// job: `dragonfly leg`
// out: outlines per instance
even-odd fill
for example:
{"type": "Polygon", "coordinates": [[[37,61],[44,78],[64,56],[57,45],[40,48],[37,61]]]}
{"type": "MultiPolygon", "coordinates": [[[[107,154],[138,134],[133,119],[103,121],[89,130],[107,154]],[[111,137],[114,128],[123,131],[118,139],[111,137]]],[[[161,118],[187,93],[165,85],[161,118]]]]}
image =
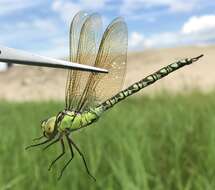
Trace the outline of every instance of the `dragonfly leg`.
{"type": "Polygon", "coordinates": [[[78,152],[80,156],[81,156],[85,166],[87,172],[90,177],[93,178],[94,181],[96,181],[95,177],[91,174],[87,166],[87,164],[83,154],[75,143],[68,137],[69,142],[71,143],[78,152]]]}
{"type": "Polygon", "coordinates": [[[70,159],[65,165],[62,169],[60,174],[58,178],[58,180],[60,180],[62,176],[64,171],[65,171],[66,168],[74,157],[74,154],[71,143],[70,144],[70,140],[67,134],[66,137],[69,147],[71,155],[71,158],[70,159]]]}
{"type": "Polygon", "coordinates": [[[45,137],[44,136],[44,135],[41,136],[33,139],[33,141],[37,141],[45,137]]]}
{"type": "Polygon", "coordinates": [[[28,146],[25,148],[26,150],[31,148],[45,144],[51,141],[52,141],[52,139],[48,139],[42,142],[37,144],[33,144],[28,146]]]}
{"type": "Polygon", "coordinates": [[[48,169],[50,171],[53,166],[56,162],[58,160],[65,154],[65,147],[64,142],[62,137],[60,140],[62,148],[62,152],[56,159],[52,161],[48,169]]]}
{"type": "Polygon", "coordinates": [[[42,149],[45,150],[51,146],[52,145],[56,143],[60,140],[62,136],[60,135],[57,139],[53,141],[42,149]]]}

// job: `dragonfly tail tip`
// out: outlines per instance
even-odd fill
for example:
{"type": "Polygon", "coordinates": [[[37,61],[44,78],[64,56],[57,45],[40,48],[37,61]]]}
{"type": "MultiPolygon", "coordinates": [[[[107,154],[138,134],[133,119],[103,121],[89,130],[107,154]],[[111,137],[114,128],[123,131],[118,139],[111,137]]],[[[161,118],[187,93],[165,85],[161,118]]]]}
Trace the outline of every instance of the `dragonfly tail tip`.
{"type": "Polygon", "coordinates": [[[204,54],[202,54],[198,56],[191,59],[191,63],[194,62],[198,61],[198,60],[204,56],[204,54]]]}

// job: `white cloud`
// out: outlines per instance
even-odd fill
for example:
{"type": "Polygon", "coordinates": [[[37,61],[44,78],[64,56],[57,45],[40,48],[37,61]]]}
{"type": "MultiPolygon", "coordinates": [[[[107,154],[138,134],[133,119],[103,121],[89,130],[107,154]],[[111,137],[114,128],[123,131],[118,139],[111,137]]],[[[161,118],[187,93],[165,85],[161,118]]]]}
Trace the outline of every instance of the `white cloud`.
{"type": "Polygon", "coordinates": [[[129,38],[129,49],[132,50],[139,50],[147,48],[156,48],[172,46],[179,44],[177,43],[182,43],[182,37],[179,33],[175,33],[165,32],[156,34],[146,37],[145,38],[143,34],[136,32],[132,32],[129,38]]]}
{"type": "Polygon", "coordinates": [[[192,44],[199,45],[203,45],[211,43],[215,41],[215,15],[204,15],[202,16],[196,17],[196,16],[189,18],[183,25],[179,31],[173,32],[163,32],[148,36],[144,36],[143,34],[135,32],[132,32],[129,39],[129,49],[133,50],[147,48],[151,48],[168,47],[192,44]]]}
{"type": "Polygon", "coordinates": [[[213,3],[209,1],[199,0],[122,0],[122,3],[120,7],[120,12],[121,14],[129,16],[129,18],[133,19],[137,18],[138,20],[140,17],[146,19],[151,19],[148,17],[152,17],[152,20],[154,16],[158,16],[163,14],[172,13],[190,12],[196,10],[202,9],[204,7],[210,6],[210,5],[215,3],[213,3]],[[154,7],[157,11],[152,10],[154,7]]]}
{"type": "Polygon", "coordinates": [[[71,1],[59,0],[54,0],[52,4],[52,9],[59,14],[62,19],[68,23],[70,22],[76,13],[82,9],[82,8],[79,3],[75,3],[71,1]]]}
{"type": "Polygon", "coordinates": [[[149,38],[148,37],[145,41],[145,47],[148,48],[153,48],[164,47],[173,46],[177,44],[182,42],[181,39],[181,38],[180,34],[176,33],[166,32],[165,32],[158,34],[154,35],[149,38]]]}
{"type": "Polygon", "coordinates": [[[172,12],[189,12],[195,9],[199,9],[200,8],[199,5],[201,4],[201,0],[188,0],[190,1],[184,0],[173,0],[175,1],[171,1],[167,6],[169,6],[169,10],[172,12]]]}
{"type": "Polygon", "coordinates": [[[90,10],[97,11],[102,10],[105,8],[107,8],[107,2],[110,0],[94,0],[93,2],[90,0],[80,0],[79,2],[75,2],[67,0],[54,0],[52,4],[52,10],[59,14],[62,19],[68,23],[70,23],[72,19],[77,12],[81,10],[90,10]]]}
{"type": "Polygon", "coordinates": [[[0,15],[3,15],[14,14],[15,11],[20,11],[27,8],[32,7],[42,2],[40,0],[36,1],[22,0],[0,0],[0,15]]]}
{"type": "MultiPolygon", "coordinates": [[[[55,0],[51,2],[51,3],[49,8],[54,11],[60,16],[60,20],[55,17],[50,16],[42,17],[38,15],[35,16],[29,15],[21,20],[9,20],[9,22],[5,22],[1,23],[1,27],[0,44],[11,47],[18,48],[29,51],[37,53],[44,55],[56,57],[61,57],[68,56],[69,51],[68,38],[68,34],[69,28],[65,25],[65,21],[68,25],[70,23],[74,15],[81,9],[87,5],[91,5],[89,0],[82,0],[78,2],[67,0],[55,0]]],[[[14,9],[23,9],[33,5],[29,3],[29,4],[22,5],[21,1],[22,3],[29,0],[14,0],[16,5],[13,6],[12,0],[0,0],[0,5],[4,5],[4,9],[7,9],[8,13],[14,9]],[[11,8],[8,2],[10,2],[11,8]],[[18,4],[21,3],[21,5],[18,4]]],[[[106,1],[102,1],[96,0],[97,4],[92,3],[91,7],[93,7],[96,9],[103,9],[106,1]]],[[[104,19],[106,24],[108,20],[106,16],[104,19]]],[[[1,6],[0,10],[2,10],[1,6]]]]}
{"type": "Polygon", "coordinates": [[[143,35],[140,33],[136,32],[132,32],[128,41],[129,45],[129,48],[134,49],[139,49],[143,48],[145,43],[145,39],[143,35]]]}
{"type": "MultiPolygon", "coordinates": [[[[34,14],[27,15],[21,20],[12,19],[12,14],[10,18],[1,24],[0,44],[32,51],[33,52],[55,57],[68,55],[68,35],[69,27],[65,23],[69,24],[76,13],[80,10],[89,10],[102,12],[104,10],[109,13],[110,7],[114,5],[116,10],[120,10],[126,15],[126,19],[140,19],[145,21],[145,19],[151,22],[155,21],[157,17],[164,13],[181,12],[191,11],[200,7],[198,6],[208,6],[208,1],[202,4],[203,0],[132,0],[122,0],[122,3],[116,5],[109,0],[58,0],[54,0],[47,4],[51,7],[45,7],[52,11],[44,17],[34,14]]],[[[204,15],[200,16],[194,16],[188,19],[187,20],[178,31],[173,32],[165,31],[148,35],[142,33],[136,32],[134,27],[129,38],[129,49],[138,50],[145,48],[171,47],[171,46],[191,44],[205,44],[212,41],[215,42],[215,15],[204,15]]],[[[22,10],[39,4],[41,8],[41,13],[43,9],[41,5],[42,0],[35,1],[23,0],[0,0],[0,16],[13,13],[13,12],[22,10]]],[[[103,22],[105,19],[105,25],[110,22],[109,18],[103,16],[103,22]]]]}
{"type": "MultiPolygon", "coordinates": [[[[141,5],[147,8],[152,7],[156,7],[163,6],[167,7],[167,9],[178,11],[184,11],[185,8],[186,10],[193,7],[195,4],[195,2],[199,1],[197,0],[188,0],[190,1],[184,0],[138,0],[136,1],[143,4],[141,5]],[[189,5],[188,8],[187,7],[186,9],[187,5],[189,5]],[[192,4],[193,6],[191,6],[192,4]]],[[[130,2],[132,1],[130,0],[129,0],[130,2]]]]}
{"type": "MultiPolygon", "coordinates": [[[[26,50],[45,55],[43,50],[55,49],[56,51],[60,49],[61,47],[58,43],[57,45],[53,39],[57,39],[62,36],[64,36],[58,28],[58,26],[56,22],[55,24],[55,20],[45,18],[36,18],[36,19],[29,21],[23,21],[15,22],[12,26],[10,23],[6,24],[6,23],[2,24],[1,27],[0,44],[16,48],[20,48],[26,50]]],[[[54,54],[52,56],[56,57],[60,54],[54,54]]],[[[66,55],[67,52],[66,52],[62,55],[66,55]]],[[[66,35],[65,38],[67,37],[66,35]]]]}
{"type": "Polygon", "coordinates": [[[194,16],[189,19],[183,26],[182,28],[182,32],[185,34],[195,34],[202,33],[215,32],[215,15],[205,15],[203,16],[194,16]]]}
{"type": "Polygon", "coordinates": [[[17,22],[12,25],[8,23],[5,23],[1,25],[1,31],[0,40],[4,39],[8,39],[14,40],[16,37],[17,41],[20,40],[20,37],[24,39],[23,40],[28,38],[29,37],[32,39],[37,38],[41,36],[51,36],[57,32],[57,27],[54,21],[55,20],[48,19],[36,18],[36,19],[29,21],[21,21],[17,22]]]}
{"type": "Polygon", "coordinates": [[[49,48],[43,49],[43,51],[39,52],[39,51],[37,52],[41,54],[41,55],[54,57],[57,58],[65,58],[69,56],[69,41],[68,36],[63,36],[63,37],[60,35],[53,38],[50,40],[50,44],[49,48]]]}
{"type": "Polygon", "coordinates": [[[106,5],[107,7],[107,4],[108,0],[92,0],[94,1],[90,0],[80,0],[80,4],[86,9],[86,8],[94,10],[102,10],[106,5]]]}

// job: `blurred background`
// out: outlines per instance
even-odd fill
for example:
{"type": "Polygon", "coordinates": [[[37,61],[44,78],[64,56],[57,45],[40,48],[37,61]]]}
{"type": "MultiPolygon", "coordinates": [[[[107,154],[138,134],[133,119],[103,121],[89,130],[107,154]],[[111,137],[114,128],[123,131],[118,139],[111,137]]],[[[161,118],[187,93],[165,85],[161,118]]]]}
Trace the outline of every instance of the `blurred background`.
{"type": "Polygon", "coordinates": [[[164,66],[181,59],[205,54],[201,60],[172,74],[116,106],[102,117],[96,124],[74,135],[75,140],[85,154],[90,169],[97,179],[96,184],[87,175],[81,160],[77,154],[60,182],[57,182],[57,176],[64,163],[69,159],[69,154],[58,164],[52,172],[47,171],[48,165],[60,151],[60,147],[56,146],[45,152],[41,150],[24,151],[24,147],[31,143],[31,139],[40,136],[40,121],[57,113],[64,108],[64,92],[67,73],[65,70],[36,67],[18,66],[9,66],[0,62],[0,127],[1,131],[0,146],[0,189],[63,189],[98,189],[149,190],[153,189],[164,190],[215,189],[215,121],[214,117],[215,109],[214,93],[215,79],[214,71],[215,49],[215,2],[207,0],[114,0],[49,0],[45,1],[11,0],[0,0],[0,44],[3,45],[57,58],[67,59],[69,54],[69,25],[74,15],[80,10],[88,10],[98,12],[102,15],[104,28],[113,19],[118,16],[123,16],[129,28],[129,35],[127,72],[124,85],[125,87],[139,80],[164,66]]]}

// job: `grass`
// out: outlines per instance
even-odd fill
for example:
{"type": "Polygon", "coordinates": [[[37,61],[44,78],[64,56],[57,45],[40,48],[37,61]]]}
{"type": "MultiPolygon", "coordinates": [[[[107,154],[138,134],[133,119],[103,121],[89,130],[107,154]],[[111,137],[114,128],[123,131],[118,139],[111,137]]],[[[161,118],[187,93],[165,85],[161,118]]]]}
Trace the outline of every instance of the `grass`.
{"type": "Polygon", "coordinates": [[[95,124],[79,133],[74,133],[72,137],[84,153],[91,171],[97,179],[96,183],[90,178],[86,174],[83,163],[78,154],[76,154],[74,159],[66,171],[61,181],[57,181],[57,176],[64,163],[69,157],[69,152],[56,166],[53,171],[49,172],[47,170],[49,164],[60,152],[60,145],[56,145],[44,152],[39,148],[25,152],[24,147],[30,143],[32,138],[40,136],[40,121],[53,114],[55,114],[63,108],[63,103],[53,102],[40,102],[18,103],[0,102],[0,129],[1,133],[0,144],[0,190],[12,189],[21,190],[25,189],[38,190],[86,189],[91,190],[99,189],[148,190],[154,189],[159,190],[198,190],[202,189],[215,190],[215,116],[215,93],[206,94],[194,93],[187,95],[177,95],[171,96],[165,93],[152,97],[143,97],[135,99],[130,99],[116,106],[110,111],[104,114],[102,118],[95,124]]]}

